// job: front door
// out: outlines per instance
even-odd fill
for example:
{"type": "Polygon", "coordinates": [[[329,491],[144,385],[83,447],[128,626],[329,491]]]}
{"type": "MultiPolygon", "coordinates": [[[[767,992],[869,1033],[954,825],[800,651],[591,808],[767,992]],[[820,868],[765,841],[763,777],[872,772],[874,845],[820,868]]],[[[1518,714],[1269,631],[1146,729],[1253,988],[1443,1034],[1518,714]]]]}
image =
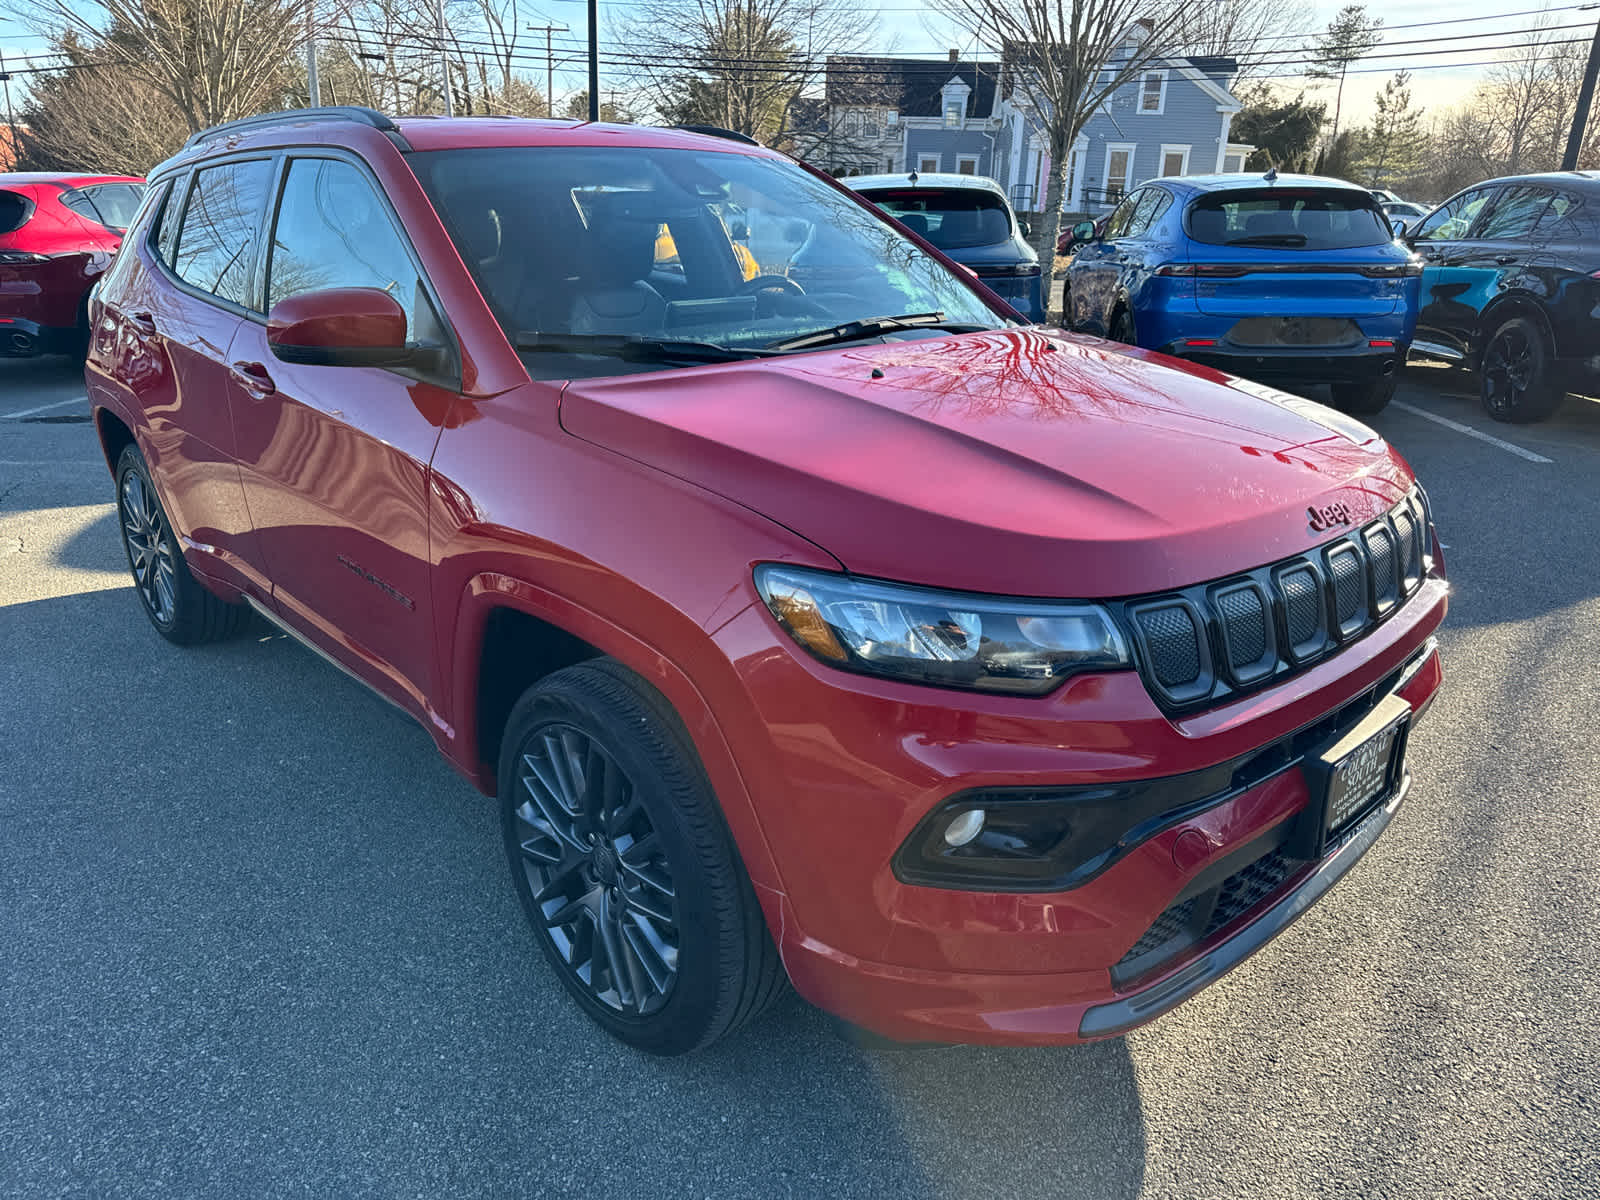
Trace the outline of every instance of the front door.
{"type": "Polygon", "coordinates": [[[1424,261],[1421,283],[1419,319],[1413,345],[1416,350],[1459,361],[1467,352],[1469,331],[1474,328],[1486,298],[1480,294],[1485,282],[1481,272],[1466,265],[1474,250],[1471,239],[1497,189],[1493,186],[1482,186],[1460,193],[1431,214],[1408,240],[1424,261]]]}
{"type": "Polygon", "coordinates": [[[1072,328],[1100,335],[1109,334],[1110,308],[1115,297],[1121,266],[1121,240],[1131,228],[1141,193],[1137,192],[1123,198],[1107,220],[1100,237],[1075,248],[1069,272],[1069,324],[1072,328]]]}
{"type": "MultiPolygon", "coordinates": [[[[378,368],[286,364],[272,355],[264,326],[253,322],[242,330],[232,349],[238,459],[274,601],[281,615],[327,652],[418,716],[425,716],[433,666],[426,494],[430,459],[455,392],[434,382],[378,368]]],[[[390,292],[406,311],[411,342],[443,339],[410,243],[364,168],[348,157],[288,158],[280,178],[281,193],[264,281],[267,307],[291,295],[336,287],[371,287],[390,292]]]]}

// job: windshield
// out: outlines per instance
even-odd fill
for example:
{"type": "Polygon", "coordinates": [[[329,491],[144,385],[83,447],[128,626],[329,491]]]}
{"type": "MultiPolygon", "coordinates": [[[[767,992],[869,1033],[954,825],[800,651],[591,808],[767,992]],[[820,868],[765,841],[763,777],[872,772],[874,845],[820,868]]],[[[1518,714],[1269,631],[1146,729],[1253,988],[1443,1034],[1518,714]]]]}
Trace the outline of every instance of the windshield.
{"type": "Polygon", "coordinates": [[[1007,324],[959,279],[872,212],[791,163],[734,153],[677,149],[560,146],[433,151],[408,156],[467,264],[529,370],[536,378],[563,378],[662,368],[633,344],[625,355],[614,348],[629,339],[672,344],[679,363],[686,343],[756,354],[783,350],[786,343],[832,329],[832,343],[852,338],[838,327],[862,322],[859,337],[923,337],[937,335],[939,325],[997,328],[1007,324]],[[920,317],[900,327],[886,327],[878,318],[920,317]],[[580,340],[590,339],[591,353],[581,353],[580,340]]]}
{"type": "Polygon", "coordinates": [[[862,190],[862,194],[937,247],[946,250],[1000,244],[1010,240],[1012,234],[1010,217],[1004,199],[997,194],[978,189],[899,188],[862,190]]]}
{"type": "Polygon", "coordinates": [[[1189,233],[1196,241],[1212,244],[1315,250],[1343,249],[1383,245],[1394,237],[1375,200],[1368,194],[1342,190],[1294,188],[1290,189],[1231,190],[1204,195],[1191,206],[1188,216],[1189,233]]]}

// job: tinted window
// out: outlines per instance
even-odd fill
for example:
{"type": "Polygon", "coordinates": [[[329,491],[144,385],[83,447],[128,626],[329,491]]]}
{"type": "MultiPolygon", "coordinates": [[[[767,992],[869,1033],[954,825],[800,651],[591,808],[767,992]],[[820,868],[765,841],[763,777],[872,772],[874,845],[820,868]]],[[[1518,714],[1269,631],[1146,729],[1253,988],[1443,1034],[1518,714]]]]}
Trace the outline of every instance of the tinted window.
{"type": "Polygon", "coordinates": [[[1142,192],[1136,192],[1122,199],[1107,221],[1103,236],[1107,239],[1119,238],[1127,235],[1132,223],[1142,192]]]}
{"type": "Polygon", "coordinates": [[[1366,192],[1308,188],[1222,190],[1201,197],[1189,208],[1189,233],[1195,240],[1211,244],[1315,250],[1340,249],[1381,245],[1392,241],[1392,232],[1375,199],[1366,192]]]}
{"type": "Polygon", "coordinates": [[[1011,238],[1011,219],[1004,200],[996,194],[976,189],[933,189],[864,190],[863,195],[942,249],[951,249],[1003,243],[1011,238]]]}
{"type": "Polygon", "coordinates": [[[0,234],[13,232],[21,227],[31,217],[34,206],[31,199],[17,192],[0,190],[0,234]]]}
{"type": "Polygon", "coordinates": [[[121,231],[129,227],[138,208],[143,192],[143,187],[127,184],[103,184],[65,191],[61,196],[62,203],[87,218],[109,228],[121,231]]]}
{"type": "Polygon", "coordinates": [[[1171,195],[1160,188],[1152,187],[1139,193],[1138,203],[1125,236],[1136,237],[1145,235],[1155,223],[1159,220],[1171,203],[1171,195]]]}
{"type": "Polygon", "coordinates": [[[246,307],[253,306],[252,277],[256,242],[271,180],[272,164],[265,160],[251,160],[198,170],[185,208],[174,260],[174,271],[190,285],[246,307]]]}
{"type": "Polygon", "coordinates": [[[1473,236],[1480,239],[1509,240],[1522,239],[1529,236],[1552,196],[1548,188],[1518,186],[1506,189],[1473,236]]]}
{"type": "Polygon", "coordinates": [[[1430,215],[1414,234],[1414,241],[1442,241],[1459,239],[1466,236],[1471,225],[1494,192],[1493,188],[1483,187],[1468,190],[1453,198],[1430,215]]]}
{"type": "Polygon", "coordinates": [[[311,291],[344,287],[374,288],[391,294],[406,312],[408,335],[415,337],[420,277],[393,219],[370,182],[358,168],[345,161],[307,158],[290,162],[273,238],[268,280],[268,308],[284,298],[311,291]]]}
{"type": "Polygon", "coordinates": [[[188,179],[182,175],[174,179],[167,194],[161,201],[161,207],[152,222],[148,243],[157,255],[169,268],[174,265],[177,236],[179,231],[182,203],[187,191],[188,179]]]}
{"type": "Polygon", "coordinates": [[[1535,228],[1535,235],[1541,239],[1552,240],[1572,241],[1584,238],[1585,234],[1579,222],[1582,218],[1582,200],[1577,195],[1557,190],[1552,194],[1549,206],[1542,213],[1535,228]]]}

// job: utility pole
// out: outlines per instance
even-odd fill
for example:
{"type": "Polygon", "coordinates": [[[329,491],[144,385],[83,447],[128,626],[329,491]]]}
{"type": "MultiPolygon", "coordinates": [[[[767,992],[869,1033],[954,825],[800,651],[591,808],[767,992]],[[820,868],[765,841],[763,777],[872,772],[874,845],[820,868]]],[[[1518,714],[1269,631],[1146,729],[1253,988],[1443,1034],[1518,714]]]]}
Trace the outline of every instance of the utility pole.
{"type": "Polygon", "coordinates": [[[0,52],[0,85],[4,90],[7,125],[6,147],[7,151],[7,167],[13,170],[20,155],[20,147],[9,85],[11,76],[6,67],[3,52],[0,52]]]}
{"type": "Polygon", "coordinates": [[[321,96],[318,71],[315,17],[315,6],[312,0],[306,0],[306,27],[308,86],[310,107],[321,107],[321,96]]]}
{"type": "Polygon", "coordinates": [[[454,117],[453,109],[452,86],[448,53],[444,7],[444,0],[436,0],[436,12],[437,34],[440,50],[443,79],[443,92],[445,117],[454,117]]]}
{"type": "Polygon", "coordinates": [[[1596,29],[1576,105],[1569,137],[1560,169],[1567,171],[1576,169],[1595,89],[1597,73],[1600,69],[1600,23],[1597,23],[1596,29]]]}
{"type": "Polygon", "coordinates": [[[532,32],[542,32],[546,35],[547,49],[547,86],[546,95],[548,116],[555,117],[553,86],[553,59],[552,34],[557,31],[568,32],[570,27],[547,25],[545,26],[527,26],[528,30],[532,32]]]}
{"type": "Polygon", "coordinates": [[[598,122],[600,117],[598,42],[598,0],[588,0],[587,8],[589,48],[589,122],[598,122]]]}

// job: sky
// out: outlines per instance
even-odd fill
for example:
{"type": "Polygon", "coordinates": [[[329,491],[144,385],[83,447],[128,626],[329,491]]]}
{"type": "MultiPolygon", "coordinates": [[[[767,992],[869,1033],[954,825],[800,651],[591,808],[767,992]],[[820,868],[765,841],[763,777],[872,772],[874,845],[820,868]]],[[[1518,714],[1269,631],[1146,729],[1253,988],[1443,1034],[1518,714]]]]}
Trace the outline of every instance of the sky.
{"type": "MultiPolygon", "coordinates": [[[[1505,57],[1504,47],[1517,41],[1542,18],[1547,25],[1580,27],[1554,32],[1551,37],[1588,40],[1600,15],[1600,2],[1580,5],[1570,0],[1427,0],[1411,4],[1368,4],[1368,11],[1385,19],[1387,43],[1347,76],[1341,124],[1367,122],[1373,113],[1373,99],[1395,70],[1411,69],[1412,104],[1434,113],[1465,101],[1491,62],[1505,57]]],[[[917,57],[944,57],[949,48],[959,48],[967,58],[982,50],[917,0],[839,0],[878,20],[873,50],[917,57]]],[[[557,99],[586,85],[581,62],[586,0],[544,0],[542,12],[527,12],[528,25],[568,25],[570,32],[554,34],[558,64],[565,51],[570,67],[557,71],[557,99]]],[[[1293,90],[1304,82],[1293,75],[1298,54],[1337,11],[1341,4],[1323,0],[1309,7],[1308,34],[1276,44],[1286,62],[1270,69],[1283,76],[1278,83],[1293,90]]],[[[14,18],[0,16],[0,54],[10,56],[15,70],[19,55],[43,53],[44,45],[14,18]]],[[[652,0],[606,0],[600,5],[603,40],[612,18],[631,15],[652,0]]],[[[529,34],[525,46],[530,53],[542,50],[542,36],[529,34]]],[[[1332,101],[1332,86],[1324,85],[1313,94],[1332,101]]]]}

